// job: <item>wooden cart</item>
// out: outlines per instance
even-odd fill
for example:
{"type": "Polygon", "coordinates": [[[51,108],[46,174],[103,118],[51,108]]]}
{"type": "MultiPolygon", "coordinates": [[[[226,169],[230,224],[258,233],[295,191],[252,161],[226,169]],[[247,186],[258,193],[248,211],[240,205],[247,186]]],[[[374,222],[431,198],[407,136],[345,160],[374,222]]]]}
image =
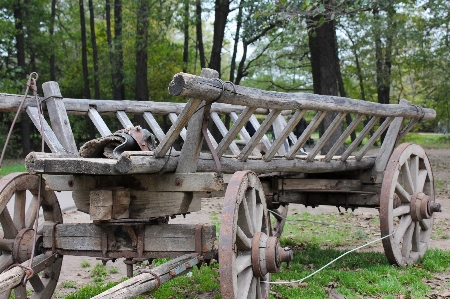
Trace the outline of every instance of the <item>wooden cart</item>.
{"type": "MultiPolygon", "coordinates": [[[[292,260],[292,252],[279,246],[278,238],[282,232],[289,203],[299,203],[307,206],[330,205],[347,208],[370,207],[380,209],[380,227],[382,236],[396,233],[382,241],[389,262],[399,265],[412,264],[427,250],[433,223],[433,213],[441,209],[434,201],[433,174],[425,151],[416,144],[397,144],[417,121],[435,118],[435,110],[410,105],[406,100],[394,105],[384,105],[338,97],[299,93],[294,94],[271,92],[234,85],[217,79],[217,72],[205,68],[200,77],[183,73],[176,74],[169,87],[170,95],[190,98],[186,104],[152,102],[63,99],[56,82],[43,83],[43,109],[47,114],[52,127],[44,121],[42,131],[35,102],[30,98],[26,100],[23,108],[43,135],[51,153],[31,152],[26,159],[27,173],[10,174],[0,181],[0,221],[3,231],[0,241],[0,271],[4,270],[12,264],[25,263],[30,257],[31,247],[35,244],[37,249],[33,262],[34,275],[28,281],[34,292],[31,298],[50,298],[57,283],[63,256],[76,255],[96,257],[105,262],[123,257],[131,276],[134,263],[164,257],[176,258],[167,264],[138,275],[95,298],[129,298],[143,291],[152,289],[205,260],[218,258],[222,298],[268,298],[270,274],[279,270],[281,262],[292,260]],[[201,193],[225,190],[218,247],[214,226],[169,224],[169,218],[201,210],[201,193]],[[102,137],[83,146],[80,152],[75,143],[68,114],[88,115],[102,137]],[[64,224],[55,191],[71,190],[78,210],[89,213],[93,224],[64,224]],[[306,153],[300,150],[330,112],[335,116],[322,135],[306,153]],[[322,147],[339,126],[344,126],[343,132],[329,152],[321,152],[322,147]],[[35,210],[42,206],[44,222],[39,226],[35,243],[33,225],[35,210]],[[291,132],[305,115],[312,119],[299,138],[291,132]],[[147,123],[150,131],[135,126],[130,120],[131,115],[138,116],[147,123]],[[123,128],[109,128],[106,123],[107,114],[117,118],[123,128]],[[339,156],[335,155],[354,131],[357,138],[339,156]],[[165,134],[161,128],[161,116],[165,116],[173,123],[165,134]],[[387,129],[384,141],[376,153],[371,147],[387,129]],[[25,191],[33,193],[31,203],[25,207],[25,191]],[[215,139],[209,130],[212,124],[222,137],[215,139]],[[180,137],[184,142],[180,152],[174,148],[174,144],[180,137]],[[249,121],[256,130],[251,137],[245,126],[249,121]],[[37,174],[45,175],[38,201],[39,180],[37,174]],[[204,135],[212,151],[202,151],[204,135]],[[5,205],[14,200],[14,209],[9,211],[5,205]],[[231,119],[232,126],[225,126],[224,117],[231,119]],[[349,113],[353,119],[350,124],[344,123],[349,113]],[[243,147],[237,144],[237,138],[245,141],[243,147]],[[267,137],[271,128],[273,137],[267,137]]],[[[16,267],[0,275],[0,298],[8,298],[13,286],[16,298],[26,298],[25,287],[19,285],[25,270],[16,267]]],[[[21,96],[0,94],[0,111],[15,111],[19,106],[21,96]]]]}

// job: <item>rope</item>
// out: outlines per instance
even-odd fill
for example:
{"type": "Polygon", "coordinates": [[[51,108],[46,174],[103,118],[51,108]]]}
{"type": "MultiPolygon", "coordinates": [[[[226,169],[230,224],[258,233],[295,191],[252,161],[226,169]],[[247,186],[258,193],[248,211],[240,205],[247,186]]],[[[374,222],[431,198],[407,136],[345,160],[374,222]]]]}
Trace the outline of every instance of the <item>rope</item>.
{"type": "Polygon", "coordinates": [[[341,258],[350,253],[367,246],[377,242],[391,236],[395,233],[395,231],[390,234],[380,238],[374,240],[363,245],[357,247],[344,253],[317,270],[303,278],[298,280],[278,282],[262,281],[261,282],[269,284],[283,284],[300,283],[316,274],[324,269],[341,258]]]}

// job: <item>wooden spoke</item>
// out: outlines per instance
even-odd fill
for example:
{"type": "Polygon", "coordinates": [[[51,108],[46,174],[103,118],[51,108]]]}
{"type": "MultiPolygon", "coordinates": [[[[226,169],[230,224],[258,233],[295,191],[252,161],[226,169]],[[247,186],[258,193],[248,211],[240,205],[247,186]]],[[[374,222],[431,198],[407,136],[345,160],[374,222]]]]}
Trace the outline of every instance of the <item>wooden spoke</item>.
{"type": "Polygon", "coordinates": [[[14,293],[15,299],[27,299],[27,296],[26,287],[22,286],[17,286],[19,287],[14,288],[14,293]]]}
{"type": "Polygon", "coordinates": [[[410,225],[414,228],[414,232],[412,238],[412,251],[419,252],[420,250],[420,238],[421,230],[419,222],[416,222],[412,225],[410,225]]]}
{"type": "Polygon", "coordinates": [[[249,298],[249,292],[252,281],[254,277],[253,278],[253,273],[251,268],[247,268],[246,270],[241,273],[238,277],[238,286],[239,290],[237,299],[245,299],[249,298]]]}
{"type": "Polygon", "coordinates": [[[394,237],[394,242],[398,245],[404,236],[406,231],[410,225],[412,221],[412,219],[410,215],[405,215],[407,216],[402,217],[398,226],[395,232],[394,237]]]}
{"type": "Polygon", "coordinates": [[[17,229],[19,230],[25,227],[25,213],[26,195],[26,191],[24,190],[19,190],[15,192],[14,211],[13,221],[17,229]]]}
{"type": "Polygon", "coordinates": [[[43,291],[45,288],[45,287],[39,275],[34,275],[29,281],[31,284],[33,288],[35,293],[39,293],[43,291]]]}
{"type": "Polygon", "coordinates": [[[427,176],[428,176],[428,174],[427,170],[421,169],[418,174],[417,185],[416,191],[419,192],[425,191],[424,190],[424,188],[427,176]]]}
{"type": "Polygon", "coordinates": [[[408,205],[403,205],[398,207],[393,210],[393,216],[396,217],[411,213],[410,212],[410,206],[408,205]]]}
{"type": "MultiPolygon", "coordinates": [[[[269,289],[269,284],[260,285],[260,278],[254,273],[252,257],[252,243],[257,240],[255,236],[269,236],[268,214],[263,189],[258,177],[255,173],[248,171],[238,171],[232,177],[228,185],[225,195],[221,219],[221,223],[219,241],[219,265],[220,281],[222,298],[226,299],[247,298],[251,299],[262,298],[268,298],[269,289]]],[[[269,280],[269,273],[263,278],[269,280]]]]}
{"type": "Polygon", "coordinates": [[[239,255],[236,259],[236,272],[238,276],[240,273],[246,269],[251,266],[251,252],[249,251],[239,255]]]}
{"type": "Polygon", "coordinates": [[[402,203],[410,203],[411,199],[411,197],[409,193],[397,182],[395,187],[396,193],[399,197],[402,203]]]}
{"type": "Polygon", "coordinates": [[[271,230],[271,235],[280,238],[281,235],[283,231],[285,223],[286,223],[286,219],[288,212],[288,205],[280,205],[277,210],[272,210],[272,212],[268,214],[274,220],[270,220],[271,230]]]}
{"type": "Polygon", "coordinates": [[[414,228],[414,223],[411,223],[407,229],[403,237],[402,248],[402,256],[409,256],[409,253],[411,249],[411,243],[413,238],[414,228]]]}
{"type": "Polygon", "coordinates": [[[18,233],[18,231],[13,221],[9,212],[8,208],[6,206],[0,214],[0,223],[4,232],[4,237],[8,239],[14,239],[18,233]]]}
{"type": "Polygon", "coordinates": [[[408,163],[407,162],[402,165],[402,176],[403,180],[404,188],[409,194],[413,194],[414,192],[414,188],[413,181],[411,176],[410,167],[408,163]]]}
{"type": "Polygon", "coordinates": [[[394,231],[394,235],[388,238],[383,239],[383,246],[387,257],[390,263],[402,266],[416,262],[418,258],[424,255],[429,243],[434,218],[434,214],[428,219],[418,220],[422,217],[425,218],[430,216],[411,216],[412,212],[416,213],[411,207],[411,199],[414,194],[416,203],[421,205],[421,200],[434,201],[434,191],[433,176],[428,158],[424,151],[420,146],[408,143],[404,143],[394,150],[385,169],[384,174],[380,197],[380,227],[382,236],[388,235],[394,231]],[[419,192],[423,192],[425,196],[417,197],[419,192]],[[399,205],[398,199],[400,199],[401,205],[399,205]]]}
{"type": "Polygon", "coordinates": [[[33,195],[29,206],[26,212],[26,227],[29,228],[33,228],[36,217],[37,212],[40,206],[39,205],[39,201],[37,196],[35,195],[33,195]]]}
{"type": "Polygon", "coordinates": [[[411,156],[410,161],[410,170],[413,187],[413,189],[416,193],[418,190],[418,184],[419,166],[419,157],[417,156],[411,156]]]}
{"type": "Polygon", "coordinates": [[[6,254],[5,252],[1,255],[0,256],[0,273],[7,269],[12,263],[13,265],[14,260],[12,256],[12,254],[6,254]]]}
{"type": "Polygon", "coordinates": [[[242,229],[238,226],[237,228],[236,241],[236,245],[238,245],[238,249],[243,250],[250,250],[251,248],[251,241],[245,234],[242,229]]]}

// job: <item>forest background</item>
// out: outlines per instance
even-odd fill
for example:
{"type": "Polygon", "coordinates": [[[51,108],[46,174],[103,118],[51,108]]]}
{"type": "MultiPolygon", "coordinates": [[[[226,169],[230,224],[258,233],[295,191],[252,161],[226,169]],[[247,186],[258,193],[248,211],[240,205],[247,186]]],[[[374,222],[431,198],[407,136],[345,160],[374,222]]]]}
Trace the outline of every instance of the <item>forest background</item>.
{"type": "MultiPolygon", "coordinates": [[[[398,103],[401,98],[415,104],[437,110],[436,120],[416,126],[416,131],[446,133],[450,130],[450,108],[448,98],[450,87],[448,66],[450,61],[450,1],[346,0],[260,0],[100,0],[2,0],[0,11],[0,93],[23,94],[29,72],[39,72],[39,86],[46,81],[58,81],[63,97],[76,98],[150,101],[175,101],[166,90],[174,74],[181,71],[198,74],[204,66],[218,70],[221,78],[237,84],[269,90],[289,92],[312,92],[320,94],[337,95],[378,103],[398,103]]],[[[22,114],[7,154],[8,158],[17,158],[39,148],[40,138],[26,115],[22,114]]],[[[86,122],[76,122],[73,131],[79,143],[96,135],[93,127],[86,127],[86,122]]],[[[4,143],[5,136],[13,118],[12,114],[0,113],[0,144],[4,143]]]]}

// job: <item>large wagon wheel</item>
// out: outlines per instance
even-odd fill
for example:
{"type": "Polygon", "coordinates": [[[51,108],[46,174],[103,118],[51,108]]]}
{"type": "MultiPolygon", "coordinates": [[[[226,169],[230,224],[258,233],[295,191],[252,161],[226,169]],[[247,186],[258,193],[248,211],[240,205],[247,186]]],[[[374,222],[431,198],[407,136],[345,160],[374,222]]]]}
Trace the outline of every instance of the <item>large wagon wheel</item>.
{"type": "MultiPolygon", "coordinates": [[[[42,185],[41,192],[41,203],[39,206],[38,193],[38,186],[39,180],[37,176],[32,175],[25,173],[14,173],[4,177],[0,181],[0,223],[2,231],[2,236],[0,236],[0,249],[2,253],[0,256],[0,273],[11,265],[17,263],[22,263],[31,257],[32,245],[34,238],[34,222],[36,218],[36,212],[41,206],[45,221],[56,223],[57,222],[62,223],[62,216],[59,204],[55,192],[46,190],[42,185]],[[26,194],[27,190],[32,194],[32,199],[27,207],[26,194]],[[8,202],[13,202],[13,209],[10,211],[7,206],[8,202]]],[[[44,299],[51,298],[57,283],[60,273],[62,262],[62,257],[51,264],[40,273],[36,273],[28,282],[33,290],[32,299],[44,299]]],[[[14,294],[16,299],[23,299],[27,298],[26,286],[19,286],[14,289],[14,294]]],[[[37,240],[35,255],[40,255],[42,238],[38,237],[37,240]]],[[[10,291],[0,295],[0,299],[6,299],[10,297],[10,291]]]]}
{"type": "Polygon", "coordinates": [[[262,186],[256,174],[250,171],[239,171],[233,175],[228,185],[225,196],[221,219],[219,247],[219,268],[222,299],[249,298],[268,298],[269,292],[269,284],[263,282],[269,280],[270,274],[277,271],[282,261],[292,260],[292,251],[286,251],[279,246],[278,238],[270,237],[267,208],[262,186]]]}
{"type": "Polygon", "coordinates": [[[416,144],[404,143],[395,149],[385,170],[381,191],[380,202],[380,225],[382,237],[396,232],[391,236],[382,240],[385,252],[390,263],[400,265],[408,265],[413,263],[425,254],[430,239],[434,217],[432,213],[440,211],[440,205],[435,203],[433,174],[428,158],[424,150],[416,144]]]}

